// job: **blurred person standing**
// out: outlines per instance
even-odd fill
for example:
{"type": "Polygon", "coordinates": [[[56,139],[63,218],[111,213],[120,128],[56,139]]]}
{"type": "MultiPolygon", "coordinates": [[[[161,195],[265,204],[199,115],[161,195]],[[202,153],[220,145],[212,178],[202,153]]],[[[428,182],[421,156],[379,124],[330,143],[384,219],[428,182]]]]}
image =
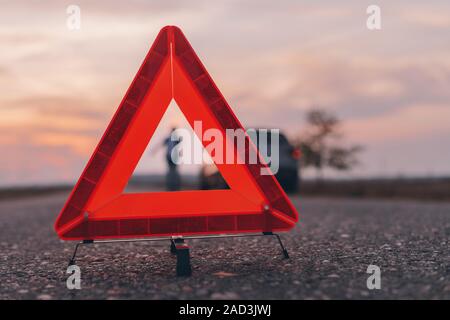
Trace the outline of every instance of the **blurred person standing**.
{"type": "Polygon", "coordinates": [[[176,191],[180,189],[181,182],[181,178],[178,170],[178,166],[177,162],[178,154],[177,152],[173,152],[176,146],[182,141],[182,137],[179,137],[176,132],[177,127],[172,127],[169,136],[163,140],[162,146],[166,148],[166,161],[168,168],[166,176],[166,187],[168,191],[176,191]]]}

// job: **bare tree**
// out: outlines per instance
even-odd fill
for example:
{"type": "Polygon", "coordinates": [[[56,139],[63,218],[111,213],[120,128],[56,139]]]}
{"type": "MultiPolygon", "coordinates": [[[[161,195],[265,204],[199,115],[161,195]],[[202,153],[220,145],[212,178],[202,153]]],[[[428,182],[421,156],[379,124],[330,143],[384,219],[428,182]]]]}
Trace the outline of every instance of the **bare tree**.
{"type": "Polygon", "coordinates": [[[323,178],[323,169],[326,167],[338,170],[349,170],[358,164],[357,155],[362,150],[362,146],[356,146],[345,147],[340,144],[342,137],[339,131],[340,120],[332,114],[320,109],[312,109],[306,113],[306,119],[307,127],[305,133],[299,137],[296,144],[302,151],[302,158],[301,165],[304,167],[315,167],[318,181],[323,178]]]}

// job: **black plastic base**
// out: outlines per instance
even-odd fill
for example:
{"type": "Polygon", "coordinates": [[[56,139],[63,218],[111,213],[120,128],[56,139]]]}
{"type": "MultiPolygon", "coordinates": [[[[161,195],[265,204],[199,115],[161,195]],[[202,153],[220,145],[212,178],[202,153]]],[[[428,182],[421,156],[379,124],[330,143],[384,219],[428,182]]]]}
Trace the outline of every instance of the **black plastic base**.
{"type": "Polygon", "coordinates": [[[187,277],[191,276],[192,272],[190,261],[190,256],[189,249],[186,245],[176,246],[176,254],[177,260],[176,271],[176,275],[179,277],[187,277]]]}

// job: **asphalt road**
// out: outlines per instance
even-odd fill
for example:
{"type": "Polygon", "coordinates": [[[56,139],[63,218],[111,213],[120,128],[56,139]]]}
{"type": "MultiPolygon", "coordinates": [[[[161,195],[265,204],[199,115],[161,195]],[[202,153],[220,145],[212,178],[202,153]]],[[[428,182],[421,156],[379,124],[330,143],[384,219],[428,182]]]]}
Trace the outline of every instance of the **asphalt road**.
{"type": "Polygon", "coordinates": [[[292,258],[284,260],[275,239],[256,238],[190,241],[193,275],[189,278],[175,278],[175,258],[170,255],[168,243],[135,243],[92,245],[81,249],[77,263],[81,270],[81,290],[67,290],[66,285],[66,267],[75,244],[61,242],[52,230],[53,223],[65,200],[66,194],[0,201],[0,299],[205,299],[426,299],[450,299],[449,261],[450,203],[426,203],[399,201],[308,198],[295,197],[293,201],[300,211],[301,221],[295,229],[282,236],[292,258]],[[367,290],[367,267],[371,264],[381,267],[381,290],[367,290]]]}

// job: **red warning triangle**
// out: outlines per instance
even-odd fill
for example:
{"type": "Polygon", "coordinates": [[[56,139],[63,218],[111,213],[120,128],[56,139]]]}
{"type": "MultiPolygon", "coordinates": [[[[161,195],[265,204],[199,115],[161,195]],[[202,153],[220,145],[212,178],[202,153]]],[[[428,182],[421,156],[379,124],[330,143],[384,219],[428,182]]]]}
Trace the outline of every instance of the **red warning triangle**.
{"type": "MultiPolygon", "coordinates": [[[[54,228],[61,239],[71,240],[182,235],[281,231],[291,229],[298,220],[298,214],[273,175],[261,175],[261,169],[268,167],[264,163],[250,164],[215,164],[231,189],[227,190],[203,190],[141,193],[123,193],[127,183],[169,104],[174,98],[192,128],[195,121],[202,121],[202,130],[216,128],[225,133],[225,129],[242,129],[241,125],[179,28],[168,26],[161,30],[82,174],[57,219],[54,228]]],[[[256,148],[246,135],[245,155],[256,148]]]]}

